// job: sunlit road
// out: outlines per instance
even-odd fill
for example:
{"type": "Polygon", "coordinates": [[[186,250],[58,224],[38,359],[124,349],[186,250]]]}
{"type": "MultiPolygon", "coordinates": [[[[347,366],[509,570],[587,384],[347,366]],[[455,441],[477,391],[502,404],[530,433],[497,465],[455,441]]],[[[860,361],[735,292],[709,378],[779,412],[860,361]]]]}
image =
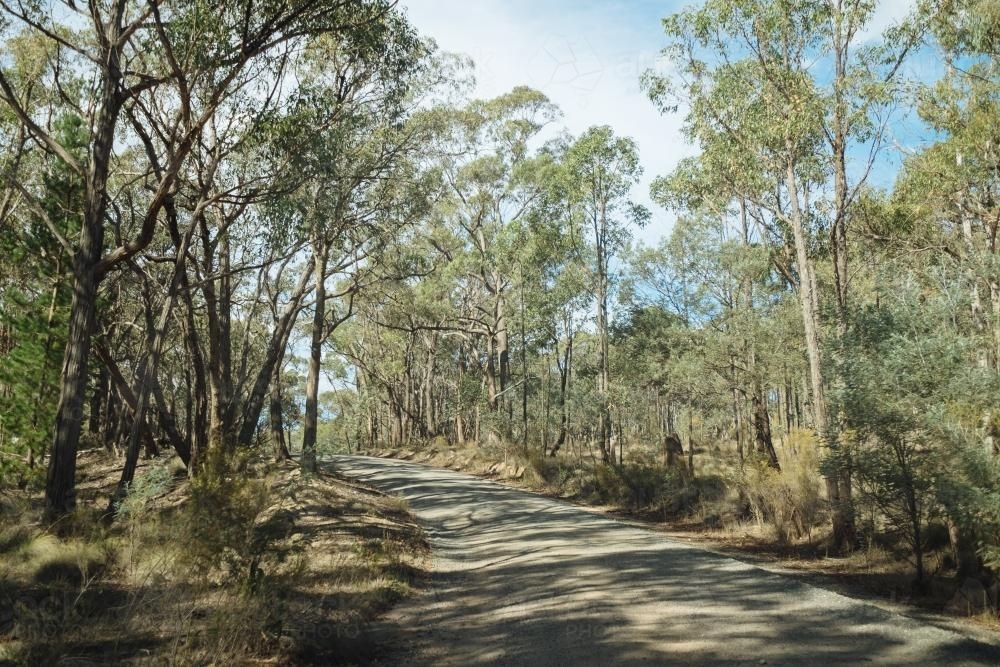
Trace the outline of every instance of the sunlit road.
{"type": "Polygon", "coordinates": [[[372,634],[393,649],[385,664],[438,665],[787,665],[871,664],[876,665],[1000,665],[1000,650],[867,604],[560,503],[459,473],[398,461],[345,456],[332,459],[340,472],[407,499],[428,534],[433,554],[432,576],[427,590],[394,609],[372,634]]]}

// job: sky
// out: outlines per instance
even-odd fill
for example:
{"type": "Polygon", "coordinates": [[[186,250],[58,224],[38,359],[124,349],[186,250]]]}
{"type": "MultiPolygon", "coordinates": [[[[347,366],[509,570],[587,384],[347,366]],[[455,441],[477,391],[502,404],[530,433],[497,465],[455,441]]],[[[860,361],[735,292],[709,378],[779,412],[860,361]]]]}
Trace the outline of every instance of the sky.
{"type": "MultiPolygon", "coordinates": [[[[660,0],[400,0],[412,23],[424,35],[434,38],[442,50],[470,55],[476,64],[476,97],[493,97],[520,85],[529,85],[544,93],[563,110],[561,125],[576,136],[592,125],[609,124],[618,135],[632,137],[637,142],[645,175],[633,191],[633,199],[651,208],[652,222],[636,236],[651,245],[668,233],[674,216],[653,204],[648,197],[649,185],[656,176],[669,174],[681,158],[696,154],[696,149],[686,143],[681,133],[684,112],[661,115],[640,89],[639,77],[646,69],[666,67],[658,55],[665,42],[660,19],[690,3],[660,0]]],[[[915,0],[880,0],[871,31],[875,34],[905,16],[915,0]]]]}

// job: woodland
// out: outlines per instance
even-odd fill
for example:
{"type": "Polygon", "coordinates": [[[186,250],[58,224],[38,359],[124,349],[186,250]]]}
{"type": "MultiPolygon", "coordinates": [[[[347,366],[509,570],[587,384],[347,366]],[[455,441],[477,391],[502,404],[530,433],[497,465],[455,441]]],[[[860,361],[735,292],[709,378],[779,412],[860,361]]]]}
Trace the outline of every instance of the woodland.
{"type": "Polygon", "coordinates": [[[889,539],[904,546],[918,585],[931,574],[923,556],[932,537],[944,533],[952,571],[977,576],[1000,569],[1000,202],[1000,4],[990,0],[924,0],[883,34],[872,33],[873,0],[709,0],[663,18],[663,67],[644,73],[640,84],[657,110],[683,116],[685,139],[697,150],[655,181],[650,196],[676,220],[657,246],[637,240],[652,214],[632,196],[641,175],[640,151],[672,151],[673,146],[643,146],[603,125],[574,136],[560,129],[560,110],[539,91],[521,86],[493,99],[475,99],[469,59],[440,51],[391,0],[90,0],[0,0],[0,485],[5,493],[44,491],[46,520],[55,521],[75,511],[80,452],[103,447],[119,458],[120,480],[105,504],[110,518],[126,503],[141,458],[169,452],[192,479],[230,479],[251,454],[314,472],[324,453],[382,449],[491,448],[522,457],[544,477],[581,469],[581,484],[621,488],[635,506],[674,498],[677,512],[712,492],[729,498],[734,513],[774,524],[777,538],[821,532],[834,553],[889,539]],[[900,126],[919,127],[920,143],[904,147],[894,138],[900,126]]]}

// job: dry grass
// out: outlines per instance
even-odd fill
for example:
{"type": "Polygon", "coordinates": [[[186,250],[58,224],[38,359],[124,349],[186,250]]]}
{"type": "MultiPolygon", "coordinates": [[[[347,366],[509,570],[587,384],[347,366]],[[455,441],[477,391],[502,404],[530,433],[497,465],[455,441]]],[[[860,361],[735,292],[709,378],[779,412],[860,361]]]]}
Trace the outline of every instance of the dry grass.
{"type": "Polygon", "coordinates": [[[118,462],[99,451],[82,454],[79,515],[54,528],[31,520],[39,514],[40,498],[6,498],[2,507],[4,527],[0,532],[0,665],[35,664],[159,664],[179,665],[278,664],[352,664],[369,662],[378,650],[366,637],[366,625],[420,583],[427,545],[401,502],[329,474],[304,479],[293,465],[271,470],[258,466],[221,489],[195,489],[170,463],[143,462],[133,494],[116,523],[107,530],[93,520],[117,478],[118,462]]]}

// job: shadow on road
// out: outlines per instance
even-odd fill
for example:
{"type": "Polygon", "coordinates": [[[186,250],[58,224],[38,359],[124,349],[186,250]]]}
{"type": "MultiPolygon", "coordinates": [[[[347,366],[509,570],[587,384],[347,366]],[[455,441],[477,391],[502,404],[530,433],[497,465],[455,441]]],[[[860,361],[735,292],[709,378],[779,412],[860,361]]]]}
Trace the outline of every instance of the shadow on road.
{"type": "Polygon", "coordinates": [[[397,461],[342,457],[334,461],[341,472],[406,498],[426,529],[435,556],[429,590],[394,611],[374,633],[398,650],[387,662],[454,665],[757,664],[1000,664],[1000,650],[797,581],[551,500],[464,475],[397,461]]]}

